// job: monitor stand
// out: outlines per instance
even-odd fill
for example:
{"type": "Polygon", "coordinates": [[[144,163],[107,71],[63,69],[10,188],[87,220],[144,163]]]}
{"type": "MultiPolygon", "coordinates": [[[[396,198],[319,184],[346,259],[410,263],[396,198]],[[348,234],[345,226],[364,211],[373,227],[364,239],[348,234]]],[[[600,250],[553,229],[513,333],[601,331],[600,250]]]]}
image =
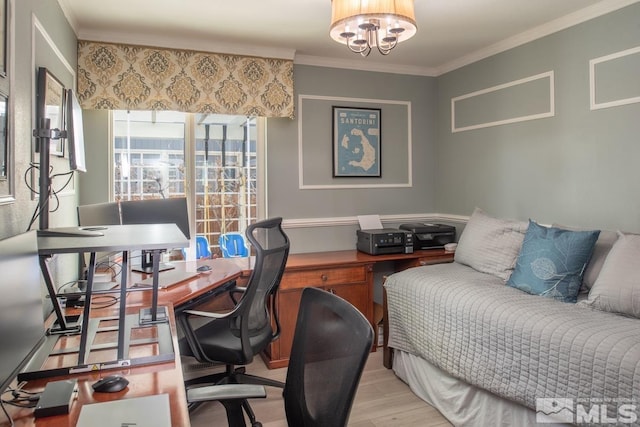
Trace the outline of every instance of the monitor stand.
{"type": "MultiPolygon", "coordinates": [[[[140,266],[132,266],[132,271],[144,273],[149,274],[153,273],[153,251],[141,250],[141,257],[142,261],[140,266]]],[[[158,272],[169,270],[176,268],[173,265],[160,262],[158,268],[158,272]]]]}

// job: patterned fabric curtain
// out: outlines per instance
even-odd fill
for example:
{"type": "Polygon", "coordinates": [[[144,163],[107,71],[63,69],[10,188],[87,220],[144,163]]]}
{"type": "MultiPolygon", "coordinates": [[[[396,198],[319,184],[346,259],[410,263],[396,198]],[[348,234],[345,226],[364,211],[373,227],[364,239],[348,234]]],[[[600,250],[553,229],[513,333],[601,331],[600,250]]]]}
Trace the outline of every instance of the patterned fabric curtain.
{"type": "Polygon", "coordinates": [[[195,113],[210,113],[267,117],[294,117],[293,74],[293,61],[289,60],[241,56],[193,51],[85,41],[78,41],[78,98],[84,109],[160,110],[171,110],[195,113]]]}

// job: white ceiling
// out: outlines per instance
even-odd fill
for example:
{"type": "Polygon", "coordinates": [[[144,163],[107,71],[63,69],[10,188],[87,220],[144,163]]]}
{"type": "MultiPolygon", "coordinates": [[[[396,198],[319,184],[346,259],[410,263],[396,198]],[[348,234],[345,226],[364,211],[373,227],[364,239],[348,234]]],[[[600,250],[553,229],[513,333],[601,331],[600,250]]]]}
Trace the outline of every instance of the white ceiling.
{"type": "Polygon", "coordinates": [[[400,45],[386,57],[374,50],[368,58],[349,52],[346,47],[333,41],[328,34],[331,12],[330,0],[58,0],[79,39],[195,49],[223,53],[293,58],[298,63],[425,75],[438,75],[466,64],[636,2],[640,0],[415,0],[415,10],[418,29],[417,35],[400,45]]]}

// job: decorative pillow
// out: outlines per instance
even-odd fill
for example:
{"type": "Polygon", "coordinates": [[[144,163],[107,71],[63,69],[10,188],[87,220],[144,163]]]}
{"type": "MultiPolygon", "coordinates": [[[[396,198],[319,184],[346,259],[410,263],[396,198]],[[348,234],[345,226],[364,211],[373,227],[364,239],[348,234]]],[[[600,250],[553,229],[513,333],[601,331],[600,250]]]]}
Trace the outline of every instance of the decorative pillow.
{"type": "Polygon", "coordinates": [[[515,261],[523,241],[527,226],[527,222],[493,218],[487,215],[477,207],[472,214],[460,237],[454,258],[456,262],[467,265],[481,272],[492,274],[505,280],[509,277],[514,267],[515,261]]]}
{"type": "Polygon", "coordinates": [[[599,275],[590,291],[586,304],[600,310],[624,314],[640,318],[640,235],[626,235],[619,233],[618,239],[610,251],[606,259],[599,275]]]}
{"type": "Polygon", "coordinates": [[[509,279],[508,285],[532,294],[548,297],[565,302],[576,302],[582,281],[584,271],[593,251],[595,243],[601,231],[574,231],[551,227],[543,227],[530,220],[520,253],[517,259],[515,270],[509,279]]]}

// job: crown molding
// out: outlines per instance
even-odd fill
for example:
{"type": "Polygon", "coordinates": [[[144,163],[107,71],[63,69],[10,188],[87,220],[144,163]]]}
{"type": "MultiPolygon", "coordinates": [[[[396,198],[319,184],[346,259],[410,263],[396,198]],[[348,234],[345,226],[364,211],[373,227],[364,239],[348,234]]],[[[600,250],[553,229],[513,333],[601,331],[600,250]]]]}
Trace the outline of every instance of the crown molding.
{"type": "Polygon", "coordinates": [[[366,62],[344,59],[295,54],[294,64],[317,66],[322,67],[347,69],[363,71],[388,73],[408,75],[414,75],[431,77],[435,77],[437,71],[435,68],[411,66],[399,64],[393,64],[374,62],[366,62]]]}
{"type": "Polygon", "coordinates": [[[456,59],[437,68],[435,75],[438,76],[470,64],[541,38],[590,20],[614,11],[638,2],[639,0],[605,0],[601,2],[564,16],[504,40],[456,59]]]}
{"type": "Polygon", "coordinates": [[[250,56],[276,58],[294,60],[294,64],[375,72],[435,77],[508,50],[633,4],[640,0],[605,0],[506,39],[436,67],[423,67],[344,59],[297,54],[293,49],[266,47],[215,42],[215,50],[212,50],[212,42],[208,39],[137,33],[107,32],[78,29],[78,21],[69,8],[66,0],[57,1],[79,40],[85,40],[151,46],[250,56]]]}
{"type": "Polygon", "coordinates": [[[58,0],[58,3],[62,11],[73,31],[78,38],[79,25],[78,20],[76,16],[72,11],[68,4],[68,0],[58,0]]]}
{"type": "Polygon", "coordinates": [[[216,42],[214,43],[209,39],[204,38],[196,39],[189,37],[161,36],[153,34],[115,32],[103,32],[87,30],[82,30],[78,36],[78,40],[89,40],[99,42],[128,44],[164,48],[181,49],[224,54],[270,58],[293,60],[295,55],[295,50],[291,49],[266,47],[255,46],[216,42]]]}

